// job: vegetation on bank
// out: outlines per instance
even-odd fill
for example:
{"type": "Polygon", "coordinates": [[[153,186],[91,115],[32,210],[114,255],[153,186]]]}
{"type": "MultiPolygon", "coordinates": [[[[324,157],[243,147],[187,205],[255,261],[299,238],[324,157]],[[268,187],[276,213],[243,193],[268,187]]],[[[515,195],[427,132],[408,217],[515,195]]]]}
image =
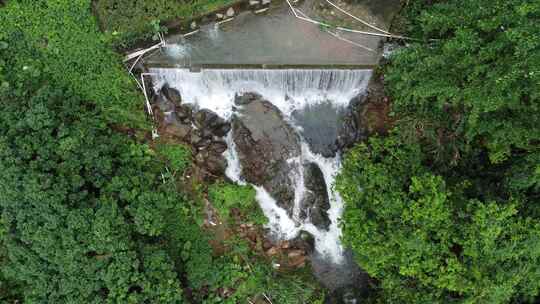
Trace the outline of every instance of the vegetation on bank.
{"type": "MultiPolygon", "coordinates": [[[[228,242],[226,251],[215,254],[209,242],[212,236],[200,227],[203,217],[200,193],[185,191],[180,179],[191,165],[190,150],[185,146],[169,143],[146,144],[149,126],[144,114],[142,98],[122,66],[120,57],[112,51],[113,42],[108,35],[100,33],[91,11],[91,0],[11,0],[0,6],[0,135],[0,301],[34,303],[243,303],[266,296],[278,303],[314,303],[322,295],[312,277],[301,274],[279,273],[265,260],[250,250],[242,240],[228,242]]],[[[222,191],[217,185],[215,192],[227,206],[243,202],[250,194],[237,196],[224,184],[222,191]]]]}
{"type": "Polygon", "coordinates": [[[163,22],[175,20],[187,21],[196,16],[201,15],[219,8],[228,4],[234,3],[234,0],[179,0],[172,1],[162,0],[144,0],[140,1],[126,0],[97,0],[94,5],[101,27],[107,36],[110,37],[116,47],[125,48],[137,41],[149,39],[158,31],[166,29],[161,26],[163,22]]]}
{"type": "Polygon", "coordinates": [[[440,1],[411,1],[404,12],[408,34],[423,39],[396,52],[384,69],[385,85],[391,98],[395,128],[386,136],[373,138],[349,151],[336,185],[346,203],[343,226],[344,240],[354,250],[358,264],[379,282],[372,302],[397,303],[533,303],[538,300],[540,285],[540,51],[540,3],[536,1],[481,0],[475,1],[444,0],[440,1]]]}
{"type": "Polygon", "coordinates": [[[229,220],[233,218],[235,212],[247,216],[247,220],[258,225],[266,224],[268,220],[263,213],[255,198],[256,192],[254,188],[250,185],[241,185],[222,183],[215,183],[209,187],[208,192],[210,200],[222,219],[229,220]]]}
{"type": "Polygon", "coordinates": [[[22,85],[33,84],[43,78],[65,88],[69,94],[76,95],[85,100],[90,100],[103,110],[102,114],[107,122],[142,128],[147,127],[143,106],[143,100],[130,78],[121,65],[120,55],[112,50],[108,39],[96,30],[97,25],[90,12],[90,1],[85,0],[63,1],[8,1],[0,14],[0,37],[5,67],[2,73],[6,77],[11,77],[2,82],[2,90],[22,95],[27,88],[22,85]],[[16,71],[17,75],[8,75],[12,71],[16,71]]]}

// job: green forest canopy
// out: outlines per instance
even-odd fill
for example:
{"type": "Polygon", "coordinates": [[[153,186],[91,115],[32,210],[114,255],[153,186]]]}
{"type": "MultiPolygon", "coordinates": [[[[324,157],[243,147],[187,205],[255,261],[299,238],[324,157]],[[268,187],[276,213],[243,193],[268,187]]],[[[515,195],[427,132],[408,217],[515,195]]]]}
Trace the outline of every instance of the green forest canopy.
{"type": "Polygon", "coordinates": [[[347,155],[337,186],[346,201],[343,229],[345,243],[353,248],[358,262],[369,274],[380,281],[378,302],[406,303],[533,303],[540,289],[540,41],[540,2],[517,0],[486,0],[470,1],[412,1],[406,11],[409,34],[422,40],[396,52],[384,69],[385,84],[392,99],[392,109],[396,123],[390,134],[359,145],[347,155]]]}

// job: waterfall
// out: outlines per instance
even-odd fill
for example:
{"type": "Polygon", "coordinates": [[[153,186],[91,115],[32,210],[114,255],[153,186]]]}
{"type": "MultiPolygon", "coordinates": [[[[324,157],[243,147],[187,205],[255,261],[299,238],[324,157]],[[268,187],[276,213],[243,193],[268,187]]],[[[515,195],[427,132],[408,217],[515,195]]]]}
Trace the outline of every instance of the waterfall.
{"type": "Polygon", "coordinates": [[[287,117],[293,110],[302,108],[308,104],[325,100],[330,100],[337,105],[346,106],[352,98],[366,88],[371,74],[371,70],[362,70],[320,69],[316,70],[298,69],[274,70],[248,69],[205,69],[200,72],[193,73],[186,69],[154,68],[150,72],[158,74],[153,78],[158,88],[166,82],[178,89],[185,100],[196,104],[200,107],[210,109],[226,118],[230,117],[232,113],[233,98],[236,93],[249,92],[257,92],[278,107],[287,117]]]}
{"type": "MultiPolygon", "coordinates": [[[[247,92],[257,92],[282,111],[286,121],[298,129],[302,128],[292,115],[294,111],[300,111],[307,106],[330,101],[337,109],[346,107],[352,98],[366,89],[371,74],[371,70],[307,69],[265,70],[249,69],[210,69],[199,72],[191,72],[186,69],[173,69],[153,68],[150,72],[154,74],[153,79],[157,89],[166,83],[170,86],[179,90],[182,96],[183,102],[195,104],[199,108],[210,109],[226,119],[232,118],[235,94],[247,92]]],[[[316,252],[338,264],[343,260],[344,254],[340,241],[339,219],[343,208],[343,203],[338,193],[333,191],[334,178],[340,167],[340,155],[328,159],[311,151],[309,144],[302,139],[300,157],[288,161],[298,164],[291,174],[295,181],[295,205],[293,216],[289,216],[285,210],[279,207],[274,198],[261,186],[255,186],[257,199],[262,210],[269,220],[268,226],[271,231],[283,239],[293,239],[302,229],[314,235],[316,252]],[[301,199],[305,192],[304,179],[301,167],[304,162],[313,162],[322,170],[325,181],[330,203],[328,214],[331,223],[328,230],[319,229],[307,220],[302,222],[298,216],[301,199]]],[[[240,165],[231,133],[226,138],[228,146],[225,156],[228,162],[227,176],[238,183],[246,183],[242,180],[240,165]]]]}

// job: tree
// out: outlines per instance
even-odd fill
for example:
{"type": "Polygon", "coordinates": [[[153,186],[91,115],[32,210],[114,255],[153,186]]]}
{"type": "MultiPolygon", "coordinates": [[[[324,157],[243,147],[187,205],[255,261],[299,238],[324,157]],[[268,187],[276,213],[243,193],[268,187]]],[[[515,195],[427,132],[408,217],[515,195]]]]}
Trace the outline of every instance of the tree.
{"type": "Polygon", "coordinates": [[[516,207],[524,202],[513,200],[505,202],[483,201],[465,197],[470,184],[466,179],[456,185],[448,185],[443,177],[434,175],[424,166],[419,147],[400,144],[394,135],[385,139],[372,138],[368,145],[360,145],[350,152],[344,164],[344,169],[338,178],[337,187],[348,205],[343,218],[344,240],[355,252],[357,261],[368,273],[381,281],[387,299],[409,303],[421,302],[444,303],[455,301],[470,303],[505,303],[517,295],[532,296],[539,291],[540,225],[534,220],[519,213],[516,207]]]}
{"type": "Polygon", "coordinates": [[[540,226],[539,221],[540,131],[539,123],[540,59],[537,22],[540,15],[540,5],[532,1],[420,1],[411,3],[405,14],[410,18],[409,34],[422,39],[395,53],[384,68],[385,84],[392,99],[392,110],[395,117],[395,127],[388,137],[371,139],[348,153],[336,185],[346,203],[343,221],[344,240],[355,252],[358,263],[372,276],[380,281],[380,301],[414,303],[492,303],[527,302],[539,293],[540,226]]]}
{"type": "Polygon", "coordinates": [[[423,39],[438,39],[427,43],[414,43],[398,52],[387,68],[385,76],[391,94],[394,98],[393,109],[401,117],[410,121],[434,153],[452,156],[445,159],[457,158],[471,150],[471,146],[486,148],[493,163],[499,163],[510,157],[517,150],[538,150],[537,140],[540,136],[539,124],[540,114],[540,51],[540,42],[536,37],[540,36],[539,22],[540,4],[534,1],[506,0],[457,1],[449,0],[428,7],[419,5],[420,1],[411,10],[411,32],[423,39]]]}

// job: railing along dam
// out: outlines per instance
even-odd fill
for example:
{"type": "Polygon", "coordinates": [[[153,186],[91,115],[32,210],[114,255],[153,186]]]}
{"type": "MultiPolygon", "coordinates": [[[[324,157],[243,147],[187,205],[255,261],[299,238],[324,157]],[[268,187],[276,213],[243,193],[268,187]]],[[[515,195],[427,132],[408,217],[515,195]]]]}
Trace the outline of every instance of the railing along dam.
{"type": "MultiPolygon", "coordinates": [[[[294,16],[286,2],[274,3],[266,13],[258,15],[250,11],[241,12],[228,22],[207,24],[200,27],[199,31],[187,37],[180,34],[167,36],[167,46],[144,59],[145,65],[149,67],[187,68],[194,70],[205,68],[233,69],[238,68],[267,68],[271,69],[302,68],[316,69],[320,68],[345,69],[371,69],[377,64],[381,55],[380,41],[382,37],[339,31],[303,21],[294,16]]],[[[360,0],[365,3],[367,19],[380,20],[378,24],[387,29],[392,14],[388,13],[388,7],[396,7],[393,3],[400,0],[380,1],[393,4],[382,7],[378,1],[360,0]]],[[[306,14],[317,16],[318,1],[305,1],[296,7],[306,14]]],[[[353,23],[356,28],[363,29],[361,24],[353,23]]],[[[343,14],[343,19],[349,18],[343,14]]]]}

